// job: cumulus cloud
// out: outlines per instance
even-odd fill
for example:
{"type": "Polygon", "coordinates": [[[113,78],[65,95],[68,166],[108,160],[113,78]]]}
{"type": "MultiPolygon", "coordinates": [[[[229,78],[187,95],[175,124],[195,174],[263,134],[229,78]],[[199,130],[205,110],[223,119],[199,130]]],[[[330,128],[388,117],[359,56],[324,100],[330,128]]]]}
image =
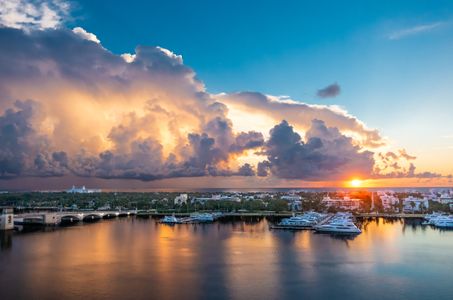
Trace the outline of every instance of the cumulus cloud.
{"type": "Polygon", "coordinates": [[[100,44],[100,41],[95,34],[88,32],[84,29],[80,27],[75,27],[72,31],[79,36],[84,39],[100,44]]]}
{"type": "MultiPolygon", "coordinates": [[[[354,138],[355,142],[359,143],[367,147],[372,148],[378,147],[384,145],[385,141],[377,130],[367,128],[365,124],[339,107],[322,105],[312,105],[288,99],[283,99],[256,92],[238,92],[240,93],[224,94],[217,95],[217,99],[225,104],[231,109],[236,109],[248,114],[251,116],[260,115],[270,118],[276,123],[282,120],[286,120],[299,130],[303,131],[309,128],[313,119],[323,120],[328,126],[337,128],[344,133],[354,138]]],[[[252,127],[254,123],[250,122],[248,124],[252,127]]]]}
{"type": "Polygon", "coordinates": [[[34,0],[30,1],[24,0],[2,0],[0,3],[0,26],[29,30],[37,29],[41,30],[46,29],[53,29],[59,27],[64,20],[69,16],[70,10],[70,6],[68,2],[60,0],[34,0]]]}
{"type": "Polygon", "coordinates": [[[248,163],[247,163],[243,165],[238,169],[237,175],[242,176],[254,176],[255,174],[255,172],[253,166],[248,163]]]}
{"type": "Polygon", "coordinates": [[[443,174],[428,171],[422,172],[416,172],[416,168],[413,162],[417,157],[411,155],[407,153],[405,149],[400,149],[396,152],[389,151],[384,153],[376,153],[377,161],[374,170],[374,174],[369,177],[378,178],[438,178],[445,177],[441,175],[443,174]]]}
{"type": "Polygon", "coordinates": [[[320,98],[332,98],[337,96],[340,94],[341,90],[340,86],[336,83],[334,83],[329,85],[324,88],[317,91],[317,96],[320,98]]]}
{"type": "Polygon", "coordinates": [[[135,54],[125,53],[124,53],[120,55],[127,63],[132,63],[135,59],[135,54]]]}
{"type": "Polygon", "coordinates": [[[443,176],[442,174],[428,171],[422,172],[417,173],[415,165],[411,162],[407,168],[401,167],[398,165],[397,167],[393,166],[394,170],[394,171],[382,173],[377,167],[376,173],[371,177],[378,178],[438,178],[447,177],[448,179],[448,176],[443,176]]]}
{"type": "Polygon", "coordinates": [[[228,108],[205,92],[203,84],[197,80],[194,71],[183,64],[182,57],[160,47],[137,47],[133,61],[128,62],[104,49],[101,45],[80,37],[80,33],[65,29],[25,32],[17,29],[0,28],[0,102],[2,108],[14,107],[3,111],[2,119],[9,120],[16,115],[25,115],[30,119],[38,113],[41,117],[30,122],[22,122],[27,135],[14,132],[8,134],[15,142],[22,150],[4,149],[1,170],[3,177],[73,173],[79,176],[94,176],[104,178],[128,178],[150,180],[170,177],[236,175],[249,175],[253,172],[249,164],[241,167],[231,157],[240,155],[245,151],[259,147],[263,144],[262,134],[257,132],[234,132],[232,121],[226,117],[228,108]],[[32,99],[33,106],[21,110],[22,104],[15,99],[32,99]],[[46,145],[45,149],[35,149],[37,136],[46,145]]]}
{"type": "Polygon", "coordinates": [[[341,134],[337,128],[331,127],[327,127],[323,121],[314,119],[305,136],[305,142],[301,137],[287,121],[283,121],[270,130],[270,139],[266,142],[264,150],[267,160],[261,163],[259,167],[259,174],[264,175],[268,174],[266,168],[274,175],[281,178],[292,179],[315,180],[335,180],[348,178],[352,176],[358,176],[367,177],[372,174],[374,164],[373,153],[369,151],[364,151],[359,147],[353,144],[352,139],[341,134]]]}
{"type": "Polygon", "coordinates": [[[16,101],[13,108],[8,108],[0,118],[0,157],[0,178],[10,178],[22,175],[29,176],[60,176],[65,174],[68,161],[65,153],[60,151],[56,152],[52,152],[50,144],[46,136],[41,135],[34,129],[35,123],[40,121],[39,110],[39,104],[31,100],[25,101],[16,101]]]}

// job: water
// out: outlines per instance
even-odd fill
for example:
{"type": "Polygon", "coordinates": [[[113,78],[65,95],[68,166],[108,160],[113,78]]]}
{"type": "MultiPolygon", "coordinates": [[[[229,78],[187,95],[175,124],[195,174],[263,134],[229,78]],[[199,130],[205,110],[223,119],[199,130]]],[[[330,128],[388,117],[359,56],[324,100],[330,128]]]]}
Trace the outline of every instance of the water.
{"type": "Polygon", "coordinates": [[[48,232],[16,233],[1,233],[0,238],[0,299],[38,299],[103,299],[107,298],[130,299],[342,299],[452,299],[453,291],[453,233],[398,221],[391,223],[383,220],[367,221],[362,224],[363,233],[351,240],[305,231],[269,231],[267,219],[254,219],[219,222],[213,224],[169,226],[158,224],[153,220],[126,218],[52,230],[48,232]]]}

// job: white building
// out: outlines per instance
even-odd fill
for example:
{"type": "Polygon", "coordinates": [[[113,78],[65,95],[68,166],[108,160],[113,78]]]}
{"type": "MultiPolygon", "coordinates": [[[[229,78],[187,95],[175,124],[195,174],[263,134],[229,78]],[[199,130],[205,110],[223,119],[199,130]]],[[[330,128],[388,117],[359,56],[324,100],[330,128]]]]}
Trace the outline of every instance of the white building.
{"type": "Polygon", "coordinates": [[[297,195],[283,195],[282,197],[281,195],[281,200],[290,201],[301,201],[302,199],[302,197],[297,195]]]}
{"type": "Polygon", "coordinates": [[[209,198],[210,197],[203,197],[193,198],[193,202],[197,202],[202,204],[208,201],[226,201],[241,202],[241,199],[236,195],[231,196],[221,195],[213,195],[209,198]]]}
{"type": "Polygon", "coordinates": [[[302,201],[298,200],[294,201],[292,201],[288,203],[288,208],[293,211],[298,211],[302,210],[302,201]]]}
{"type": "Polygon", "coordinates": [[[399,203],[399,199],[393,194],[386,194],[388,193],[380,194],[378,193],[379,196],[381,200],[383,208],[387,210],[388,209],[393,209],[394,205],[400,204],[399,203]]]}
{"type": "Polygon", "coordinates": [[[101,192],[101,189],[86,189],[86,187],[84,186],[80,188],[76,188],[73,184],[72,188],[67,190],[66,192],[69,193],[97,193],[101,192]]]}
{"type": "Polygon", "coordinates": [[[448,204],[453,203],[453,195],[452,195],[449,193],[445,193],[440,196],[439,201],[442,204],[448,204]]]}
{"type": "Polygon", "coordinates": [[[108,203],[106,203],[106,204],[98,208],[97,210],[102,211],[107,211],[111,210],[111,205],[108,203]]]}
{"type": "Polygon", "coordinates": [[[255,198],[261,199],[270,198],[274,198],[274,195],[269,193],[260,193],[262,194],[257,194],[256,193],[255,198]]]}
{"type": "Polygon", "coordinates": [[[404,199],[403,200],[403,212],[418,212],[422,210],[423,209],[428,209],[429,207],[429,202],[427,198],[416,198],[412,196],[410,196],[404,199]]]}
{"type": "Polygon", "coordinates": [[[175,197],[174,202],[174,204],[181,205],[184,203],[185,204],[187,204],[188,199],[188,195],[186,194],[180,194],[179,196],[175,197]]]}
{"type": "Polygon", "coordinates": [[[360,199],[350,199],[352,198],[346,196],[342,199],[337,198],[333,199],[328,196],[327,196],[322,199],[322,203],[328,207],[333,207],[346,210],[356,210],[360,209],[360,205],[361,201],[360,199]]]}
{"type": "Polygon", "coordinates": [[[4,208],[0,207],[0,230],[10,230],[14,229],[14,218],[13,209],[11,208],[4,208]]]}

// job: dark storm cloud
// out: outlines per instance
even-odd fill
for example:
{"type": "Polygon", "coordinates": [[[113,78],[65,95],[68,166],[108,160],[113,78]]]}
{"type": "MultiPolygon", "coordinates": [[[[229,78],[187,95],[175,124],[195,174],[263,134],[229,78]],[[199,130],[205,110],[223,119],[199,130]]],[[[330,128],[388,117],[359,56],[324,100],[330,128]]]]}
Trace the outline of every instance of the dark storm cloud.
{"type": "Polygon", "coordinates": [[[334,84],[329,85],[326,87],[317,91],[317,96],[321,98],[332,98],[337,96],[340,94],[341,90],[340,86],[336,83],[332,83],[334,84]]]}
{"type": "Polygon", "coordinates": [[[236,175],[245,176],[254,176],[255,174],[255,172],[253,168],[250,164],[246,163],[247,164],[242,165],[239,169],[236,175]]]}
{"type": "Polygon", "coordinates": [[[322,120],[313,120],[311,126],[305,136],[306,142],[302,141],[301,137],[285,120],[270,130],[270,139],[266,142],[264,151],[267,157],[267,161],[262,162],[258,167],[258,175],[262,176],[266,175],[268,169],[274,175],[281,178],[292,179],[315,180],[326,180],[341,179],[348,176],[368,176],[372,174],[374,162],[373,153],[369,151],[362,151],[359,147],[354,145],[352,139],[341,134],[337,128],[327,128],[322,120]]]}
{"type": "Polygon", "coordinates": [[[18,176],[33,176],[37,175],[44,176],[59,176],[65,174],[67,170],[68,159],[65,152],[53,152],[49,150],[48,141],[45,136],[40,135],[34,130],[32,122],[37,116],[39,108],[39,104],[31,100],[25,101],[16,101],[13,108],[8,108],[0,118],[0,178],[10,178],[18,176]]]}
{"type": "Polygon", "coordinates": [[[235,143],[231,145],[230,150],[233,152],[241,152],[245,150],[260,147],[264,144],[264,138],[261,132],[250,131],[248,132],[242,132],[236,136],[235,141],[235,143]]]}
{"type": "Polygon", "coordinates": [[[25,167],[28,154],[28,148],[30,145],[28,144],[27,137],[35,133],[30,123],[33,112],[32,106],[33,104],[31,101],[25,102],[16,101],[15,106],[16,110],[12,109],[7,109],[4,114],[0,119],[0,177],[8,177],[21,174],[24,167],[25,167]]]}
{"type": "Polygon", "coordinates": [[[270,162],[266,161],[261,161],[263,162],[259,162],[257,166],[257,176],[264,177],[268,176],[269,174],[269,170],[271,165],[270,162]]]}

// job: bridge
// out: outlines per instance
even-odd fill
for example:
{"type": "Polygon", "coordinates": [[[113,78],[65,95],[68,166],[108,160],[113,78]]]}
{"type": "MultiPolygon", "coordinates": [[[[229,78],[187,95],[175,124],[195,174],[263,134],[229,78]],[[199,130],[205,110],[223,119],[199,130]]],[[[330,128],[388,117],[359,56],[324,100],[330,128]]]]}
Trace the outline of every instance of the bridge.
{"type": "Polygon", "coordinates": [[[20,214],[14,215],[14,225],[57,225],[63,223],[90,222],[94,222],[103,219],[108,219],[120,217],[124,217],[137,214],[135,210],[129,210],[125,211],[71,211],[49,212],[36,212],[20,214]]]}

